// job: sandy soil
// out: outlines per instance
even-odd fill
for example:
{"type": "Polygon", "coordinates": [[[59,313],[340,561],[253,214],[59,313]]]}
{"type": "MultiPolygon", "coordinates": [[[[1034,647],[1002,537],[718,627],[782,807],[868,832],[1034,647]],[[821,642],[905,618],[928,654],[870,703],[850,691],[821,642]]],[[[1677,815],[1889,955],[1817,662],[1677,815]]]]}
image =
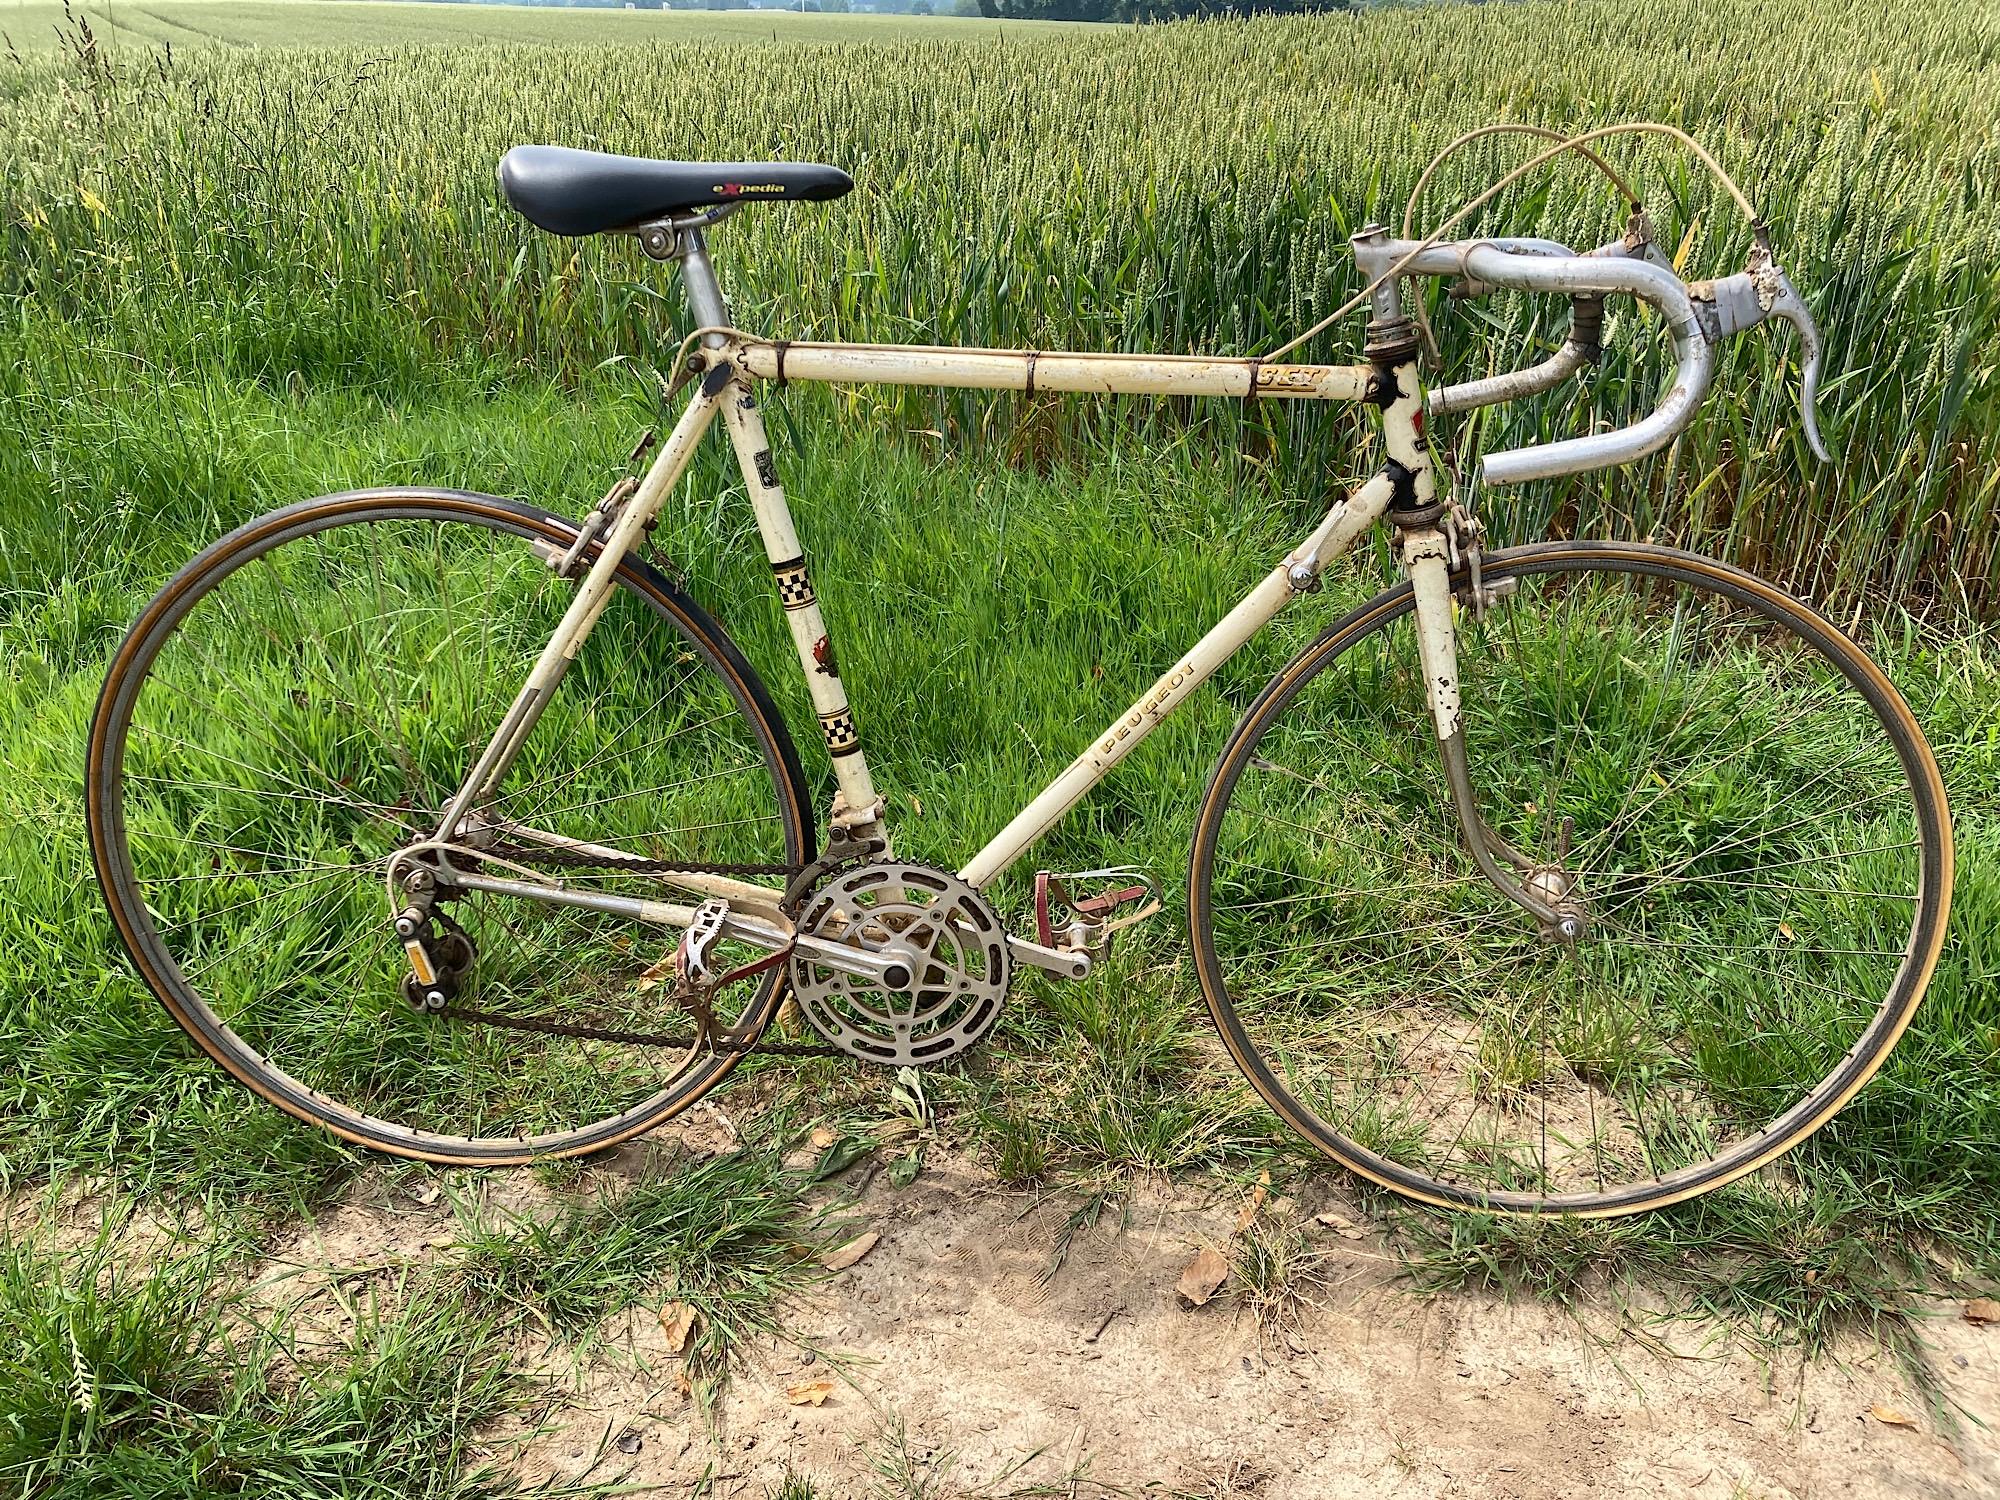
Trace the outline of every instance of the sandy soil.
{"type": "MultiPolygon", "coordinates": [[[[1945,1414],[1930,1409],[1889,1354],[1859,1341],[1805,1369],[1791,1356],[1771,1362],[1721,1328],[1657,1317],[1607,1293],[1572,1313],[1483,1295],[1413,1296],[1358,1210],[1333,1198],[1263,1204],[1257,1222],[1300,1226],[1300,1302],[1261,1320],[1235,1281],[1201,1307],[1176,1291],[1184,1269],[1202,1247],[1230,1250],[1244,1205],[1167,1187],[1138,1193],[1058,1249],[1077,1200],[1021,1194],[937,1153],[920,1178],[900,1191],[878,1173],[861,1193],[854,1219],[882,1237],[866,1256],[788,1312],[791,1340],[757,1347],[707,1411],[690,1398],[653,1304],[612,1320],[589,1352],[524,1344],[519,1359],[543,1383],[537,1400],[479,1436],[494,1465],[557,1491],[581,1479],[641,1487],[640,1493],[760,1498],[794,1470],[828,1500],[882,1496],[1258,1496],[1265,1500],[1469,1496],[1926,1497],[2000,1494],[2000,1327],[1966,1323],[1956,1302],[1936,1302],[1923,1330],[1945,1414]],[[796,1403],[789,1390],[830,1380],[823,1405],[796,1403]]],[[[345,1339],[365,1298],[397,1295],[405,1268],[448,1255],[461,1216],[536,1214],[555,1199],[527,1174],[494,1174],[413,1191],[383,1175],[362,1178],[343,1202],[289,1237],[252,1276],[252,1300],[289,1310],[301,1353],[345,1339]]],[[[160,1226],[138,1220],[136,1252],[158,1248],[160,1226]]]]}
{"type": "Polygon", "coordinates": [[[1925,1328],[1939,1382],[1959,1411],[1941,1425],[1885,1352],[1859,1344],[1809,1368],[1765,1363],[1720,1329],[1657,1319],[1604,1298],[1582,1316],[1479,1295],[1421,1299],[1400,1288],[1391,1261],[1365,1228],[1357,1240],[1314,1222],[1320,1212],[1360,1215],[1332,1201],[1293,1205],[1321,1281],[1293,1318],[1269,1327],[1229,1294],[1192,1308],[1175,1285],[1199,1247],[1226,1247],[1242,1206],[1167,1192],[1145,1195],[1078,1235],[1054,1273],[1056,1242],[1075,1202],[1006,1192],[966,1165],[943,1164],[899,1192],[877,1177],[860,1202],[881,1243],[791,1318],[800,1343],[762,1348],[705,1417],[682,1394],[658,1319],[639,1309],[604,1330],[606,1347],[587,1367],[555,1376],[538,1410],[487,1435],[495,1456],[522,1476],[559,1486],[587,1475],[682,1495],[707,1475],[717,1496],[760,1497],[791,1468],[814,1479],[822,1495],[1101,1494],[1291,1497],[1404,1496],[1989,1496],[1999,1492],[2000,1392],[2000,1328],[1968,1325],[1947,1302],[1925,1328]],[[792,1404],[787,1389],[829,1377],[837,1386],[822,1406],[792,1404]],[[903,1465],[933,1487],[885,1489],[881,1471],[903,1465]]]}

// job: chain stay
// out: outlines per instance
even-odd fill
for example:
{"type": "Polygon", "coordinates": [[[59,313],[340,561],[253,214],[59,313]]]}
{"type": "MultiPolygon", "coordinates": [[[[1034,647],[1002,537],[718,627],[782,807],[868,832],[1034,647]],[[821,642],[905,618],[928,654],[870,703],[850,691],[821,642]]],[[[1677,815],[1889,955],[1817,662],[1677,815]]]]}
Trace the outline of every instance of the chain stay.
{"type": "MultiPolygon", "coordinates": [[[[795,901],[832,869],[872,851],[865,845],[849,849],[830,848],[822,858],[807,866],[737,863],[672,861],[603,855],[541,846],[500,846],[488,852],[525,864],[537,859],[560,867],[622,869],[637,874],[703,874],[723,876],[785,876],[789,882],[782,904],[795,901]]],[[[439,1018],[526,1032],[669,1050],[693,1050],[698,1044],[696,1036],[624,1030],[571,1022],[541,1020],[449,1004],[431,1013],[439,1018]]],[[[823,1043],[773,1041],[741,1036],[732,1030],[703,1028],[705,1044],[716,1053],[748,1054],[753,1051],[775,1056],[804,1058],[844,1056],[839,1048],[823,1043]]],[[[674,998],[685,1001],[688,997],[677,992],[674,998]]]]}

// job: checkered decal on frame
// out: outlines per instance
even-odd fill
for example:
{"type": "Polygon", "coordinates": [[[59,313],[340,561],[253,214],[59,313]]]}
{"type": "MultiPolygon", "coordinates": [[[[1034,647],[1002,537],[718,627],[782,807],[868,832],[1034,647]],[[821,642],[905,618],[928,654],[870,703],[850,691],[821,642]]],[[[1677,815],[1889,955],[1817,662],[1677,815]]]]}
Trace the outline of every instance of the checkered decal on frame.
{"type": "Polygon", "coordinates": [[[834,713],[821,715],[820,722],[829,753],[835,756],[850,754],[860,748],[857,730],[851,712],[844,709],[834,713]]]}
{"type": "Polygon", "coordinates": [[[774,571],[782,606],[789,611],[799,609],[816,602],[804,559],[781,565],[774,571]]]}

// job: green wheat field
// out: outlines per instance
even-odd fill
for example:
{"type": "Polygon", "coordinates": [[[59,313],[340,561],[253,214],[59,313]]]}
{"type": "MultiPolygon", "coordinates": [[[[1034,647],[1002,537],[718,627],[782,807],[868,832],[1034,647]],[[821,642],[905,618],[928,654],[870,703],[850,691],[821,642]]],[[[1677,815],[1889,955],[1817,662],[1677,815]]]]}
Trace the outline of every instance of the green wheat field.
{"type": "MultiPolygon", "coordinates": [[[[894,1080],[843,1064],[762,1065],[766,1118],[749,1149],[572,1209],[530,1236],[486,1235],[323,1365],[293,1366],[280,1328],[249,1336],[212,1294],[240,1260],[337,1196],[372,1160],[256,1101],[195,1054],[125,963],[90,876],[82,806],[83,737],[107,659],[145,599],[200,546],[265,509],[322,492],[390,482],[477,488],[581,516],[660,412],[658,376],[689,324],[671,278],[624,241],[558,241],[505,210],[492,171],[507,146],[533,140],[682,158],[831,160],[859,184],[842,202],[745,211],[712,239],[739,325],[788,337],[1253,354],[1280,343],[1358,288],[1345,240],[1370,218],[1398,223],[1417,171],[1456,133],[1504,118],[1578,129],[1629,117],[1672,121],[1704,140],[1757,200],[1830,341],[1821,415],[1836,461],[1814,464],[1797,427],[1795,346],[1758,333],[1729,348],[1703,418],[1670,448],[1632,469],[1481,498],[1493,535],[1667,540],[1743,563],[1825,608],[1888,665],[1944,766],[1960,849],[1952,933],[1928,1000],[1880,1077],[1786,1166],[1637,1222],[1531,1225],[1419,1214],[1373,1199],[1420,1287],[1502,1284],[1564,1297],[1609,1267],[1771,1339],[1814,1346],[1857,1324],[1898,1335],[1914,1293],[2000,1278],[2000,581],[2000,14],[1946,0],[1773,0],[1749,23],[1723,0],[1550,0],[1128,29],[939,19],[176,0],[83,9],[0,0],[0,943],[0,1182],[16,1206],[87,1187],[198,1222],[182,1251],[137,1275],[97,1248],[0,1247],[0,1480],[28,1494],[451,1494],[481,1491],[466,1432],[522,1398],[507,1355],[520,1319],[584,1330],[668,1274],[702,1313],[704,1379],[808,1277],[813,1178],[780,1160],[810,1119],[878,1119],[894,1080]]],[[[1288,408],[792,387],[768,403],[787,484],[906,856],[956,864],[1243,592],[1379,457],[1360,417],[1288,408]]],[[[1022,983],[991,1046],[928,1080],[923,1119],[1010,1183],[1076,1190],[1101,1206],[1136,1176],[1291,1183],[1319,1171],[1210,1044],[1184,935],[1186,847],[1201,787],[1232,721],[1295,646],[1392,576],[1379,552],[1237,659],[1056,832],[1044,858],[1057,868],[1138,862],[1166,879],[1169,910],[1087,984],[1022,983]]],[[[743,645],[796,725],[819,796],[831,788],[739,481],[712,443],[661,520],[654,546],[743,645]]],[[[1445,439],[1458,456],[1636,418],[1667,372],[1656,329],[1622,312],[1589,379],[1487,415],[1445,439]]],[[[1619,152],[1687,277],[1737,270],[1750,236],[1698,167],[1651,146],[1619,152]]],[[[1564,165],[1512,187],[1462,231],[1602,243],[1624,211],[1586,170],[1564,165]]],[[[1452,379],[1526,363],[1562,337],[1565,309],[1503,298],[1432,310],[1452,379]]],[[[1429,224],[1520,157],[1505,141],[1459,157],[1417,210],[1429,224]]],[[[1309,352],[1358,358],[1362,322],[1345,321],[1309,352]]],[[[824,1158],[868,1149],[859,1124],[824,1158]]]]}

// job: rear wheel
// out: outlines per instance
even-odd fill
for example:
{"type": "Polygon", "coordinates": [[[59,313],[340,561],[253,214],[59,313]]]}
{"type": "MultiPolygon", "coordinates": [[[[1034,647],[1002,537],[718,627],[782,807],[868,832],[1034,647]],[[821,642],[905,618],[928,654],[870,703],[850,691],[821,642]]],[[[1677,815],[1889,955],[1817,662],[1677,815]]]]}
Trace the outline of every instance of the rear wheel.
{"type": "Polygon", "coordinates": [[[1333,627],[1281,672],[1237,727],[1213,776],[1195,836],[1190,908],[1202,990],[1228,1049],[1272,1107],[1338,1163],[1393,1190],[1433,1203],[1521,1212],[1623,1213],[1689,1198],[1767,1162],[1818,1128],[1873,1074],[1913,1015],[1943,943],[1953,860],[1942,782],[1917,725],[1882,671],[1822,616],[1750,575],[1692,555],[1633,544],[1558,543],[1487,554],[1483,581],[1513,589],[1481,620],[1463,613],[1458,630],[1466,745],[1481,814],[1541,891],[1581,909],[1585,935],[1572,945],[1544,932],[1475,869],[1452,809],[1425,701],[1408,586],[1387,592],[1333,627]]]}
{"type": "MultiPolygon", "coordinates": [[[[600,1149],[675,1114],[722,1080],[742,1054],[695,1044],[690,1018],[670,996],[675,929],[527,898],[460,891],[437,899],[430,951],[452,1000],[443,1013],[422,1008],[385,883],[391,855],[437,830],[445,804],[496,727],[575,591],[548,566],[575,538],[571,525],[509,501],[454,491],[377,491],[322,497],[256,520],[204,552],[152,601],[113,660],[93,725],[87,781],[95,867],[120,934],[144,980],[196,1042],[235,1076],[285,1110],[380,1150],[458,1164],[516,1162],[600,1149]]],[[[810,856],[807,796],[791,743],[760,682],[721,630],[654,569],[627,558],[607,606],[495,798],[476,812],[494,861],[444,856],[483,873],[642,899],[698,901],[652,873],[577,860],[579,841],[653,862],[734,864],[776,893],[810,856]],[[572,846],[551,852],[524,828],[572,846]]],[[[783,977],[774,969],[715,995],[715,1022],[753,1037],[773,1015],[783,977]]]]}

